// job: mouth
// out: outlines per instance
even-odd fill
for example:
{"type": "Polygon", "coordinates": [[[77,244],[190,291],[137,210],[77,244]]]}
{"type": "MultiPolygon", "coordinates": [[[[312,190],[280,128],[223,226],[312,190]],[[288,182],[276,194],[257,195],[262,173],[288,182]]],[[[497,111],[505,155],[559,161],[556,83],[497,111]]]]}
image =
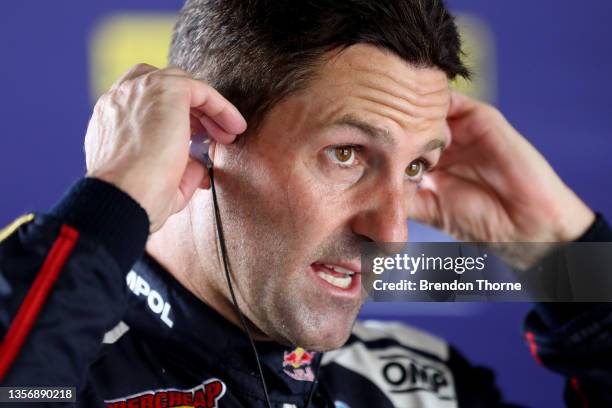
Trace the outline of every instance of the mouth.
{"type": "Polygon", "coordinates": [[[320,261],[310,264],[310,269],[318,282],[328,291],[335,295],[352,297],[360,294],[361,278],[360,267],[358,263],[335,263],[320,261]]]}

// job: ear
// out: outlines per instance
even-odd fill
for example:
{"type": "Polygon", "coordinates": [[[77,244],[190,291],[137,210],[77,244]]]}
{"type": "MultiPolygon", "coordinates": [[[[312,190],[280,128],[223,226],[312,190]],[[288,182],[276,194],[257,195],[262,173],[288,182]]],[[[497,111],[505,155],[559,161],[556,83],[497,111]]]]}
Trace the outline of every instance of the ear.
{"type": "Polygon", "coordinates": [[[213,164],[215,161],[215,156],[216,146],[217,142],[213,139],[210,141],[208,153],[209,158],[213,161],[213,164]]]}

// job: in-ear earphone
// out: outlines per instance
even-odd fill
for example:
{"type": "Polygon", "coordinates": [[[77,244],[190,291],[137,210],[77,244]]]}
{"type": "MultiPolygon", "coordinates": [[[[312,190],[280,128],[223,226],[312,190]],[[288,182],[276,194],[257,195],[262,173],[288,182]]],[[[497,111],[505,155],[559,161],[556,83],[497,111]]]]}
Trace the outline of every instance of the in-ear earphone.
{"type": "Polygon", "coordinates": [[[208,135],[204,133],[200,133],[192,135],[189,148],[189,155],[193,158],[201,163],[206,167],[210,169],[212,168],[212,161],[209,155],[210,140],[208,135]]]}

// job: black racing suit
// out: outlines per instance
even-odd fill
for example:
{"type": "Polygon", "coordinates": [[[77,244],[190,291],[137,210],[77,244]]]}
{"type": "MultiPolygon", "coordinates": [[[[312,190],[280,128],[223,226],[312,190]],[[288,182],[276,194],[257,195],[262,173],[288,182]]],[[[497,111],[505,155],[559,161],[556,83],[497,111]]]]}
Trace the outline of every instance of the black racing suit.
{"type": "MultiPolygon", "coordinates": [[[[0,352],[0,378],[3,386],[12,385],[76,386],[78,407],[264,407],[265,402],[253,352],[244,333],[186,290],[144,251],[149,225],[146,213],[135,201],[114,186],[94,179],[81,179],[49,214],[26,217],[0,233],[0,332],[3,339],[0,352]]],[[[348,342],[341,349],[322,354],[269,342],[256,342],[273,407],[303,407],[312,389],[312,407],[511,407],[502,398],[488,369],[473,366],[443,340],[401,324],[376,322],[357,322],[348,342]]],[[[612,309],[608,303],[590,304],[538,304],[526,319],[526,336],[536,360],[567,377],[566,400],[570,406],[612,407],[612,309]]],[[[612,241],[612,232],[600,215],[581,240],[612,241]]]]}

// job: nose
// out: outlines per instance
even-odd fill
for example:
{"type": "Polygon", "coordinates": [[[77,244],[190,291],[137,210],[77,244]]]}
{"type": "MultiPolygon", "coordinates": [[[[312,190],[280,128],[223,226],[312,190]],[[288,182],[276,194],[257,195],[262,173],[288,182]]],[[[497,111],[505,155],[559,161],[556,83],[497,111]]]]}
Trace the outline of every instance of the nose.
{"type": "Polygon", "coordinates": [[[390,183],[384,186],[379,185],[368,194],[364,200],[362,208],[354,218],[352,224],[352,229],[354,233],[364,236],[373,241],[378,243],[393,242],[406,242],[408,239],[408,228],[407,224],[409,195],[401,184],[397,185],[390,183]]]}

